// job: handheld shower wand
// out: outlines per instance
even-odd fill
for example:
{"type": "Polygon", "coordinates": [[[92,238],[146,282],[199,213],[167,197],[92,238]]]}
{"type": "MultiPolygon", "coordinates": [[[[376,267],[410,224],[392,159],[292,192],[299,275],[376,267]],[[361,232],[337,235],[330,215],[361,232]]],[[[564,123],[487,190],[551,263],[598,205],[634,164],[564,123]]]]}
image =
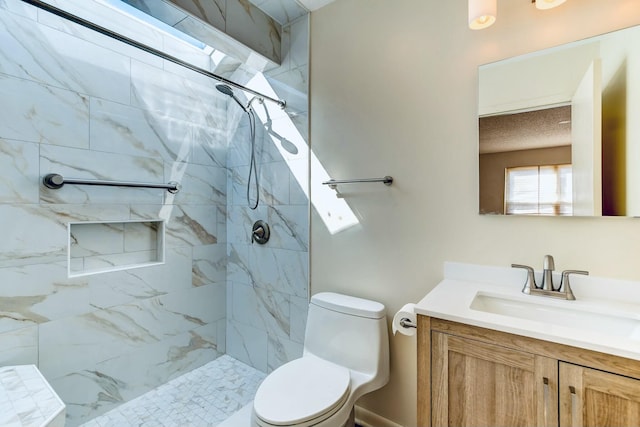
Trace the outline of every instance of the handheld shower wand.
{"type": "Polygon", "coordinates": [[[247,188],[246,195],[249,208],[253,210],[256,209],[259,203],[260,193],[260,189],[256,156],[256,149],[255,144],[256,132],[255,113],[252,107],[252,103],[256,100],[262,104],[263,99],[257,96],[251,99],[245,107],[238,98],[234,95],[233,90],[230,86],[223,84],[219,84],[215,86],[217,90],[226,95],[231,97],[243,110],[248,116],[249,120],[251,144],[251,155],[249,167],[249,172],[247,182],[247,188]],[[254,177],[256,198],[255,203],[251,203],[250,190],[252,176],[254,177]]]}

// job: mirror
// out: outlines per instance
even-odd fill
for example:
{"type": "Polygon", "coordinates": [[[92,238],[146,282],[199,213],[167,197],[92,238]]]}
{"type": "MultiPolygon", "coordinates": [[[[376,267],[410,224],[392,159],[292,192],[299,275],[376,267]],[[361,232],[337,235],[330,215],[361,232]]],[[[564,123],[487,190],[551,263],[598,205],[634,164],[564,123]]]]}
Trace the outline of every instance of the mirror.
{"type": "Polygon", "coordinates": [[[640,119],[640,56],[640,26],[637,26],[525,55],[479,66],[479,212],[485,214],[565,215],[582,216],[640,216],[640,119]]]}

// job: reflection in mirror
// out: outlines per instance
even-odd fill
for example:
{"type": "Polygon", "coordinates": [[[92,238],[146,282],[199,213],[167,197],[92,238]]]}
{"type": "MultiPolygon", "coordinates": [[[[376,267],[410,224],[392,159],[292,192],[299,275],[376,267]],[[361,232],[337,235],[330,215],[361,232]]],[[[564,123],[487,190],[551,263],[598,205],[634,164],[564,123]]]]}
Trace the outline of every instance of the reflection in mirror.
{"type": "Polygon", "coordinates": [[[580,216],[640,216],[640,166],[627,163],[634,159],[640,159],[640,122],[626,119],[640,116],[640,26],[627,29],[479,67],[479,201],[481,214],[571,215],[580,216]]]}

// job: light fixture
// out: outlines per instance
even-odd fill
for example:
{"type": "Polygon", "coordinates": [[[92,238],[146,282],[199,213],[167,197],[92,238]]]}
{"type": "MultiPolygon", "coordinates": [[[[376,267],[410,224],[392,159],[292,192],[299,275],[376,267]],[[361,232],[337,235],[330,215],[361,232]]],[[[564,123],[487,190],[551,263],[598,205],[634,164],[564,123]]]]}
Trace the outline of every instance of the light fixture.
{"type": "Polygon", "coordinates": [[[550,9],[558,6],[565,2],[567,0],[532,0],[535,2],[537,10],[538,9],[550,9]]]}
{"type": "Polygon", "coordinates": [[[496,21],[497,9],[497,0],[468,0],[468,11],[469,13],[468,18],[469,28],[475,30],[487,28],[496,21]]]}

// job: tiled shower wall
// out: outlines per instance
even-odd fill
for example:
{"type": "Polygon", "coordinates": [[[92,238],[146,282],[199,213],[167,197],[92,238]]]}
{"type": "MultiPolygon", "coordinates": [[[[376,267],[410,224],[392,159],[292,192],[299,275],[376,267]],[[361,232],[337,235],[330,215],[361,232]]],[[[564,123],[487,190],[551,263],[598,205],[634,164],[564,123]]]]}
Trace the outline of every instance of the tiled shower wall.
{"type": "MultiPolygon", "coordinates": [[[[231,129],[229,153],[227,158],[230,176],[228,182],[228,241],[227,296],[228,304],[227,353],[267,373],[288,361],[301,356],[308,306],[309,260],[309,228],[308,169],[309,164],[307,99],[308,87],[308,16],[303,16],[283,28],[282,42],[285,53],[281,67],[267,73],[267,81],[280,98],[287,101],[287,115],[271,104],[253,104],[258,117],[256,144],[260,186],[260,204],[256,210],[250,210],[246,197],[247,178],[249,173],[250,145],[248,118],[234,103],[230,103],[229,114],[238,125],[231,129]],[[271,227],[271,238],[265,246],[250,242],[251,225],[258,220],[265,220],[271,227]]],[[[251,193],[253,201],[254,189],[252,180],[251,193]]]]}
{"type": "MultiPolygon", "coordinates": [[[[255,211],[248,209],[244,195],[249,151],[247,119],[237,105],[215,90],[215,82],[38,10],[16,0],[0,0],[0,98],[3,108],[0,117],[0,216],[6,226],[0,244],[0,365],[36,363],[67,405],[68,425],[76,425],[226,352],[267,372],[301,354],[308,298],[308,196],[307,95],[308,19],[304,16],[282,30],[283,65],[267,73],[268,91],[288,100],[287,112],[254,103],[258,116],[258,154],[262,190],[260,207],[255,211]],[[67,272],[67,223],[166,219],[166,264],[68,279],[67,272]],[[48,190],[39,183],[48,172],[75,178],[154,182],[180,181],[183,189],[176,195],[156,190],[67,185],[59,190],[48,190]],[[265,246],[252,245],[248,235],[252,223],[259,218],[270,222],[273,239],[265,246]]],[[[212,60],[197,49],[135,22],[131,27],[114,17],[106,20],[139,40],[217,73],[246,82],[254,76],[232,58],[212,60]]],[[[122,238],[110,238],[107,225],[95,237],[85,235],[70,243],[91,242],[81,250],[97,265],[107,265],[113,257],[136,259],[136,254],[122,248],[122,238]]],[[[50,1],[91,10],[85,0],[50,1]]],[[[148,248],[150,242],[129,242],[130,247],[148,248]]]]}
{"type": "MultiPolygon", "coordinates": [[[[0,365],[36,364],[67,405],[68,425],[73,426],[225,353],[226,284],[227,132],[227,100],[215,90],[214,82],[38,10],[17,0],[0,0],[0,216],[4,228],[0,240],[0,365]],[[67,273],[67,222],[128,220],[166,219],[166,264],[68,279],[67,273]],[[118,180],[159,183],[179,181],[183,189],[175,196],[160,190],[65,185],[61,190],[48,190],[39,183],[46,173],[59,173],[68,178],[118,180]]],[[[177,40],[147,30],[147,39],[163,44],[175,54],[187,55],[207,66],[208,57],[177,40]]],[[[82,240],[98,244],[100,254],[122,253],[122,239],[109,239],[102,229],[93,239],[85,234],[82,240]]],[[[139,22],[135,31],[145,32],[139,22]]]]}

